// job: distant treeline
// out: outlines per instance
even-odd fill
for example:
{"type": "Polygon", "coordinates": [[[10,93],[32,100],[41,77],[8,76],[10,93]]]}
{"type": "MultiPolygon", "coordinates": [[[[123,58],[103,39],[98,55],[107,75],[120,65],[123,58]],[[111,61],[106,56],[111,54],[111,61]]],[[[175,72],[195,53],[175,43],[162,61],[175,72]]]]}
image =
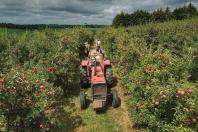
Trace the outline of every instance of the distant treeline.
{"type": "Polygon", "coordinates": [[[99,28],[107,26],[105,25],[87,25],[89,24],[85,25],[65,25],[51,24],[47,25],[49,24],[23,24],[25,25],[20,24],[4,23],[0,23],[0,28],[7,28],[22,29],[37,29],[52,28],[67,28],[82,27],[95,28],[99,28]]]}
{"type": "Polygon", "coordinates": [[[119,14],[117,14],[113,20],[112,25],[116,27],[121,26],[126,26],[124,27],[137,25],[144,24],[145,24],[153,22],[162,22],[172,20],[180,20],[187,19],[191,18],[196,17],[198,16],[198,12],[196,7],[191,3],[187,6],[184,5],[183,7],[177,8],[172,11],[169,10],[171,9],[167,7],[165,10],[161,9],[159,9],[151,13],[147,12],[149,11],[142,10],[138,10],[132,13],[126,13],[122,12],[119,14]]]}

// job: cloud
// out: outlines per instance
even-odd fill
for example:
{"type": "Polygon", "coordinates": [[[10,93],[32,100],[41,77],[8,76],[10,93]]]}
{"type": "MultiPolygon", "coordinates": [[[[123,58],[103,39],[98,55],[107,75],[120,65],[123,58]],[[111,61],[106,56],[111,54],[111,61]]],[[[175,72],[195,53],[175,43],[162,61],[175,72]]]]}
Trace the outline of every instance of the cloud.
{"type": "MultiPolygon", "coordinates": [[[[1,0],[0,9],[0,18],[1,22],[7,22],[23,24],[39,24],[43,23],[50,24],[82,24],[86,23],[93,24],[111,24],[112,20],[116,14],[122,11],[132,12],[138,9],[142,9],[150,11],[160,8],[164,8],[168,6],[172,8],[183,5],[190,0],[1,0]]],[[[198,7],[198,0],[192,0],[192,3],[198,7]]]]}
{"type": "Polygon", "coordinates": [[[176,5],[180,4],[184,4],[190,1],[191,0],[164,0],[165,5],[166,4],[172,5],[175,4],[173,5],[177,4],[176,5]]]}

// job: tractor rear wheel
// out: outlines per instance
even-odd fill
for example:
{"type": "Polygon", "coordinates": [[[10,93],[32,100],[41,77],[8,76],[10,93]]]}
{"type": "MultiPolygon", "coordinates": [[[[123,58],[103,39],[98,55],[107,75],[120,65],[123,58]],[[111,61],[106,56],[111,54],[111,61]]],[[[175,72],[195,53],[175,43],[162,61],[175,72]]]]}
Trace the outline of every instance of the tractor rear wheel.
{"type": "Polygon", "coordinates": [[[83,88],[87,88],[89,84],[88,77],[87,78],[87,73],[86,69],[81,67],[80,69],[80,73],[81,79],[80,77],[81,83],[81,87],[83,88]]]}
{"type": "Polygon", "coordinates": [[[112,107],[117,108],[119,105],[119,100],[118,95],[116,90],[112,90],[111,92],[112,96],[112,107]]]}
{"type": "Polygon", "coordinates": [[[113,76],[112,67],[108,66],[110,67],[106,67],[106,74],[105,72],[107,84],[108,86],[112,86],[113,84],[113,76]]]}
{"type": "Polygon", "coordinates": [[[85,109],[86,107],[86,96],[84,91],[80,91],[80,105],[81,109],[85,109]]]}

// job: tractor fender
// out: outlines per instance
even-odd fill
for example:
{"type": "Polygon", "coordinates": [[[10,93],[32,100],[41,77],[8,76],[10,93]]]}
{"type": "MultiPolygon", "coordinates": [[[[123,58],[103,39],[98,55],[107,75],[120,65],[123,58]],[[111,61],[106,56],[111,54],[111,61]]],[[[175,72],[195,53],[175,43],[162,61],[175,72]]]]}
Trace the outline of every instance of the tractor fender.
{"type": "Polygon", "coordinates": [[[105,66],[111,66],[111,64],[110,60],[104,60],[103,63],[105,66]]]}
{"type": "Polygon", "coordinates": [[[81,63],[82,68],[84,66],[88,66],[88,60],[82,60],[81,63]]]}

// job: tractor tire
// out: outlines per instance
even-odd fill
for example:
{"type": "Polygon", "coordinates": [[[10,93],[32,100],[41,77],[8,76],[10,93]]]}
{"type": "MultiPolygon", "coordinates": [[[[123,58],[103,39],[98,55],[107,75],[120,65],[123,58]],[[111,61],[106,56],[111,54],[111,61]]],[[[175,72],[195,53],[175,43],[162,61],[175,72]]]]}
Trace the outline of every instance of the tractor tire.
{"type": "Polygon", "coordinates": [[[117,108],[119,105],[119,100],[118,95],[116,90],[112,90],[111,92],[112,96],[112,107],[117,108]]]}
{"type": "Polygon", "coordinates": [[[89,84],[88,77],[87,76],[87,72],[85,68],[80,68],[80,78],[81,84],[81,88],[87,88],[89,84]]]}
{"type": "Polygon", "coordinates": [[[84,91],[80,91],[80,105],[81,109],[85,109],[87,105],[86,104],[86,96],[84,91]]]}
{"type": "Polygon", "coordinates": [[[113,77],[112,67],[106,67],[106,74],[105,72],[107,84],[110,88],[112,86],[114,82],[113,77]]]}

